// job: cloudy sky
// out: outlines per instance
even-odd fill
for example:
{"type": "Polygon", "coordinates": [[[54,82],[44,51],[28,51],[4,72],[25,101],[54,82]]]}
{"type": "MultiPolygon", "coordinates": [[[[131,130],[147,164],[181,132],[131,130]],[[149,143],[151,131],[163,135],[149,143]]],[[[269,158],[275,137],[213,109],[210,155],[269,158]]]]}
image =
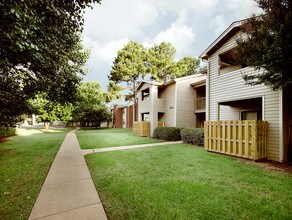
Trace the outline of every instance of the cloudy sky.
{"type": "Polygon", "coordinates": [[[117,51],[122,48],[130,40],[138,41],[148,47],[161,43],[162,41],[171,42],[177,50],[176,59],[186,56],[193,56],[198,57],[203,50],[211,43],[234,21],[246,18],[253,13],[258,13],[261,11],[253,0],[122,0],[118,1],[112,0],[102,0],[102,5],[96,4],[92,9],[87,9],[85,13],[85,24],[83,34],[84,46],[91,49],[91,55],[87,65],[89,72],[83,81],[95,80],[100,82],[105,91],[108,83],[107,76],[110,72],[112,63],[117,54],[117,51]]]}

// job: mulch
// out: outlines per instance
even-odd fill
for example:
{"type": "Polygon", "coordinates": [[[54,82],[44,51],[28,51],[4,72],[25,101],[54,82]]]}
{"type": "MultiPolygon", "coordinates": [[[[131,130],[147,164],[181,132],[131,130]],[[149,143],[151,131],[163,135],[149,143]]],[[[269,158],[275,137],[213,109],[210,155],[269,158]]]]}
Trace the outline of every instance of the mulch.
{"type": "Polygon", "coordinates": [[[247,161],[248,163],[252,163],[269,170],[275,171],[289,173],[287,174],[292,174],[292,163],[290,162],[281,162],[273,161],[265,159],[264,160],[254,161],[247,161]]]}

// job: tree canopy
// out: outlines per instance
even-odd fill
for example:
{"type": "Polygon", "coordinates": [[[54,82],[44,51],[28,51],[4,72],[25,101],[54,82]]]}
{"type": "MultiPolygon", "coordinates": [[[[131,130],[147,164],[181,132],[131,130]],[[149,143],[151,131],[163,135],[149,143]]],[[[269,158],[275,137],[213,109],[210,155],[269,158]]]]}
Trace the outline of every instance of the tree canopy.
{"type": "Polygon", "coordinates": [[[119,91],[123,89],[123,87],[116,85],[124,82],[128,85],[125,87],[131,91],[131,92],[126,99],[131,100],[135,102],[136,94],[136,87],[139,81],[145,77],[146,73],[146,68],[145,64],[146,60],[146,50],[143,45],[142,45],[137,42],[133,41],[129,41],[122,49],[118,51],[117,57],[115,59],[113,63],[112,69],[109,76],[109,86],[108,90],[113,92],[115,91],[119,91]]]}
{"type": "Polygon", "coordinates": [[[164,82],[179,77],[194,74],[199,65],[199,59],[192,57],[185,57],[176,62],[175,63],[174,58],[176,51],[172,44],[170,43],[163,42],[147,49],[142,45],[137,42],[130,41],[122,49],[118,51],[117,57],[115,58],[109,78],[108,93],[109,91],[109,99],[119,98],[121,97],[120,92],[126,89],[130,91],[125,97],[126,100],[131,100],[136,104],[137,85],[146,77],[156,81],[164,82]]]}
{"type": "Polygon", "coordinates": [[[170,79],[172,74],[174,74],[173,69],[174,55],[175,57],[176,50],[172,44],[170,43],[162,42],[162,43],[158,45],[154,45],[153,47],[149,48],[147,55],[147,62],[148,72],[151,76],[151,78],[157,81],[165,81],[170,79]]]}
{"type": "Polygon", "coordinates": [[[190,75],[195,73],[200,63],[199,59],[192,57],[184,57],[180,59],[177,63],[174,59],[176,51],[175,47],[170,43],[163,42],[159,45],[155,45],[149,49],[147,55],[147,73],[151,75],[151,79],[156,81],[165,82],[176,78],[185,76],[190,75]]]}
{"type": "Polygon", "coordinates": [[[100,123],[105,122],[109,119],[111,115],[108,109],[105,104],[106,102],[106,93],[103,92],[101,87],[99,83],[94,81],[91,81],[87,82],[82,82],[78,89],[78,100],[75,105],[75,108],[73,112],[73,120],[78,122],[85,123],[92,123],[98,126],[100,123]]]}
{"type": "Polygon", "coordinates": [[[115,59],[113,63],[112,69],[109,76],[109,84],[108,89],[109,93],[113,95],[111,98],[118,97],[120,92],[124,89],[127,89],[131,92],[126,96],[126,100],[132,100],[136,105],[136,92],[138,83],[145,77],[147,68],[145,64],[146,62],[146,54],[147,52],[143,45],[142,45],[137,42],[133,41],[129,41],[122,49],[118,51],[117,57],[115,59]],[[126,87],[122,85],[122,83],[126,83],[126,87]]]}
{"type": "Polygon", "coordinates": [[[54,121],[60,121],[64,123],[65,124],[69,122],[72,118],[72,112],[74,108],[73,104],[69,103],[62,103],[64,104],[57,103],[50,101],[45,98],[47,96],[44,94],[38,94],[31,102],[36,109],[37,111],[37,118],[38,122],[44,122],[46,125],[46,131],[48,130],[49,124],[53,122],[54,121]]]}
{"type": "Polygon", "coordinates": [[[258,70],[262,69],[264,73],[258,74],[245,74],[243,77],[249,85],[265,84],[275,90],[281,89],[288,85],[292,85],[292,75],[291,71],[292,67],[292,4],[290,0],[255,0],[260,8],[264,11],[262,14],[258,16],[254,15],[245,22],[242,27],[242,30],[245,34],[243,38],[238,40],[238,52],[237,56],[240,63],[254,68],[258,70]]]}
{"type": "Polygon", "coordinates": [[[39,92],[45,92],[49,100],[56,102],[70,102],[74,101],[76,97],[77,87],[85,71],[83,67],[88,57],[88,51],[84,50],[81,44],[81,39],[80,34],[82,30],[83,22],[83,9],[93,3],[100,2],[100,0],[58,1],[50,1],[32,0],[28,1],[16,0],[13,1],[9,0],[0,2],[0,79],[0,122],[5,121],[5,118],[19,115],[25,113],[30,113],[30,106],[28,100],[34,97],[39,92]]]}

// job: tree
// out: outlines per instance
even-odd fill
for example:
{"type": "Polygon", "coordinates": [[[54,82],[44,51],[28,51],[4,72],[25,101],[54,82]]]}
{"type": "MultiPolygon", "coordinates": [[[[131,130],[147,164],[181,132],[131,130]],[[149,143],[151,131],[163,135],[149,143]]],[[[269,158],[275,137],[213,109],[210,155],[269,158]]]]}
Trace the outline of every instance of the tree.
{"type": "Polygon", "coordinates": [[[100,123],[105,122],[109,119],[111,115],[107,108],[105,104],[106,100],[106,93],[103,92],[101,87],[99,83],[97,82],[92,81],[88,82],[82,82],[78,89],[78,101],[76,102],[75,109],[73,112],[73,120],[80,122],[84,124],[92,123],[99,127],[100,123]]]}
{"type": "MultiPolygon", "coordinates": [[[[122,84],[123,82],[127,84],[127,89],[129,89],[131,93],[126,96],[126,100],[131,100],[134,102],[134,106],[136,106],[136,95],[137,85],[141,79],[145,78],[146,72],[146,68],[145,64],[146,60],[146,50],[142,45],[137,42],[129,41],[122,49],[118,51],[118,54],[113,63],[112,69],[108,79],[110,83],[108,89],[111,93],[115,95],[122,90],[122,84]]],[[[135,121],[137,117],[136,112],[134,109],[135,115],[135,121]]]]}
{"type": "Polygon", "coordinates": [[[77,87],[85,71],[83,67],[88,56],[88,51],[85,51],[81,45],[81,39],[80,34],[82,30],[83,20],[83,9],[100,0],[58,1],[42,1],[38,0],[24,1],[19,0],[11,1],[0,1],[0,4],[0,81],[0,121],[3,122],[8,117],[12,117],[25,113],[30,113],[30,106],[28,100],[33,98],[38,92],[46,93],[49,100],[56,102],[72,102],[75,100],[77,87]],[[13,106],[17,106],[17,111],[12,110],[13,106]]]}
{"type": "Polygon", "coordinates": [[[199,65],[200,61],[194,57],[184,57],[175,63],[174,58],[176,51],[175,47],[170,43],[163,42],[159,45],[155,45],[149,49],[147,55],[147,64],[148,68],[147,70],[153,80],[163,82],[169,81],[169,80],[189,75],[194,74],[199,65]]]}
{"type": "Polygon", "coordinates": [[[194,74],[196,73],[199,67],[200,61],[200,60],[194,57],[182,57],[178,62],[174,62],[171,68],[171,72],[170,77],[172,79],[180,77],[182,77],[194,74]]]}
{"type": "Polygon", "coordinates": [[[171,43],[162,42],[162,43],[158,45],[154,45],[153,47],[149,48],[147,55],[147,65],[148,69],[147,70],[153,80],[165,82],[173,77],[173,70],[174,58],[176,51],[174,47],[173,47],[171,43]]]}
{"type": "Polygon", "coordinates": [[[254,15],[245,22],[241,27],[245,37],[238,39],[238,48],[237,57],[240,63],[254,68],[263,70],[262,74],[245,74],[243,76],[247,84],[252,85],[264,84],[270,87],[274,90],[282,89],[286,86],[291,85],[292,81],[292,76],[291,72],[292,66],[292,4],[290,0],[255,0],[259,6],[263,11],[262,15],[256,16],[254,15]]]}
{"type": "Polygon", "coordinates": [[[31,101],[36,109],[37,111],[37,120],[40,122],[44,122],[45,124],[45,132],[48,132],[49,124],[53,122],[54,121],[60,121],[64,123],[65,124],[71,120],[72,118],[72,112],[74,108],[72,104],[70,103],[66,103],[62,104],[53,102],[46,99],[44,94],[38,94],[35,98],[35,99],[31,101]]]}

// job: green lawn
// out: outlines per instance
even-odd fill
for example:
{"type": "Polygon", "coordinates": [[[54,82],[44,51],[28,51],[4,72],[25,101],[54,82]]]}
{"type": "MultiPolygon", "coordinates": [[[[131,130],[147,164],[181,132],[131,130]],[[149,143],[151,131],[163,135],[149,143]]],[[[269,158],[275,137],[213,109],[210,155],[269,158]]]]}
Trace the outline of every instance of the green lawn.
{"type": "Polygon", "coordinates": [[[131,133],[131,129],[115,128],[100,128],[96,129],[87,129],[86,131],[83,129],[78,130],[76,134],[79,142],[82,149],[89,149],[109,147],[118,146],[126,146],[131,145],[142,144],[162,142],[162,140],[155,139],[147,137],[143,137],[135,136],[135,135],[131,133]]]}
{"type": "Polygon", "coordinates": [[[203,149],[184,144],[171,145],[139,149],[91,154],[86,156],[86,160],[109,219],[229,219],[291,219],[292,195],[292,176],[288,174],[266,170],[256,165],[230,157],[207,152],[203,149]]]}
{"type": "Polygon", "coordinates": [[[50,129],[50,133],[44,133],[38,129],[27,129],[25,130],[20,130],[20,135],[11,137],[4,139],[7,142],[0,143],[0,182],[1,180],[0,190],[1,194],[0,199],[0,213],[1,219],[27,219],[36,200],[40,190],[55,156],[64,139],[65,135],[70,129],[50,129]]]}

